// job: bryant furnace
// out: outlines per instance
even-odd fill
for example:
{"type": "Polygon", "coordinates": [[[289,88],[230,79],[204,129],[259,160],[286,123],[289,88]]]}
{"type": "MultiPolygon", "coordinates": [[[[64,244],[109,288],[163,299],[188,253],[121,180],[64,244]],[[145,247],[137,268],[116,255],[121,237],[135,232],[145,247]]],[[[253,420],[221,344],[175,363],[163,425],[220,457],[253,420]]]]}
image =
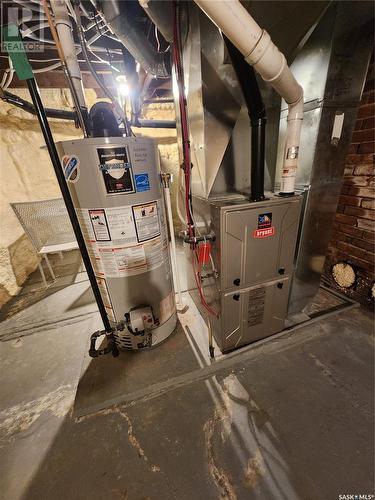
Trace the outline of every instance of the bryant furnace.
{"type": "Polygon", "coordinates": [[[294,256],[299,225],[302,197],[298,196],[285,198],[269,193],[269,198],[261,202],[250,202],[246,199],[207,201],[211,215],[211,228],[217,237],[212,246],[212,254],[217,276],[215,286],[206,288],[208,295],[212,295],[212,290],[216,288],[216,305],[220,312],[219,317],[209,316],[214,337],[221,351],[226,352],[283,330],[287,316],[289,296],[294,267],[294,256]]]}

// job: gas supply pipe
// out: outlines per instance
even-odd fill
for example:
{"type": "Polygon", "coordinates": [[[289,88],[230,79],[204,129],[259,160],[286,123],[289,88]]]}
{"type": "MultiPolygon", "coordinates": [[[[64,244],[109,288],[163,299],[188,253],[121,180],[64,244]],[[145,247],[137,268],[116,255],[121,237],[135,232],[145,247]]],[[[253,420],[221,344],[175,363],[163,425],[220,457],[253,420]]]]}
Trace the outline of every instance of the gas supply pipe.
{"type": "Polygon", "coordinates": [[[296,80],[287,64],[285,57],[273,43],[268,33],[260,27],[238,0],[195,0],[195,2],[240,51],[248,64],[252,65],[265,82],[270,83],[275,90],[288,103],[288,109],[286,142],[283,159],[282,177],[280,191],[280,195],[284,196],[293,195],[298,162],[300,138],[303,116],[303,90],[296,80]]]}

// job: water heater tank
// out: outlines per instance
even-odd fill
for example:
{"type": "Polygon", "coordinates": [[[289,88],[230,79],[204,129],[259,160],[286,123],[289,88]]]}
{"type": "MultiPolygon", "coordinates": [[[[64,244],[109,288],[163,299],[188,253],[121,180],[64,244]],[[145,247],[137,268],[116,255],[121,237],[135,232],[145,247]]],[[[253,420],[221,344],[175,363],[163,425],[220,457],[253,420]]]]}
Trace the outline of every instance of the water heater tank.
{"type": "Polygon", "coordinates": [[[171,269],[166,221],[159,169],[159,155],[155,142],[149,138],[110,138],[105,137],[65,141],[57,143],[62,166],[106,310],[112,326],[122,325],[124,329],[114,332],[119,348],[138,349],[151,347],[165,340],[175,330],[177,319],[171,269]]]}

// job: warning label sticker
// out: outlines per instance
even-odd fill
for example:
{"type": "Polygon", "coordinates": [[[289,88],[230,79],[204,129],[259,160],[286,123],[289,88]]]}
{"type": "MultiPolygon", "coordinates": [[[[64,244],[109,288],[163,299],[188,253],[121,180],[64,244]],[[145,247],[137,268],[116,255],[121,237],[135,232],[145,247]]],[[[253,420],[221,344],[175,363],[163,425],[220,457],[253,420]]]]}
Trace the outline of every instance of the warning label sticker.
{"type": "Polygon", "coordinates": [[[122,244],[126,244],[137,243],[137,238],[133,216],[132,210],[130,206],[124,206],[126,207],[107,208],[105,210],[110,231],[113,242],[121,242],[122,244]]]}
{"type": "Polygon", "coordinates": [[[169,267],[168,242],[166,231],[160,232],[159,216],[163,221],[163,213],[161,200],[135,206],[114,207],[103,209],[76,209],[77,215],[96,277],[116,278],[140,274],[155,269],[164,263],[169,267]]]}
{"type": "Polygon", "coordinates": [[[140,242],[146,241],[154,238],[160,235],[160,231],[157,201],[152,202],[140,205],[136,205],[132,207],[133,211],[134,217],[138,240],[140,242]]]}
{"type": "Polygon", "coordinates": [[[111,240],[105,212],[104,208],[99,210],[89,210],[89,214],[96,241],[109,241],[111,240]]]}
{"type": "Polygon", "coordinates": [[[174,295],[174,293],[172,292],[164,298],[160,303],[159,308],[160,306],[160,315],[159,320],[161,324],[168,320],[175,311],[176,309],[174,295]]]}
{"type": "Polygon", "coordinates": [[[160,237],[150,242],[129,247],[115,247],[99,248],[99,253],[105,276],[115,278],[134,275],[153,270],[161,265],[163,261],[162,247],[160,237]]]}
{"type": "Polygon", "coordinates": [[[108,317],[109,321],[116,322],[116,319],[112,303],[108,289],[106,281],[104,278],[97,277],[96,279],[98,284],[99,290],[103,300],[104,306],[106,310],[108,317]]]}

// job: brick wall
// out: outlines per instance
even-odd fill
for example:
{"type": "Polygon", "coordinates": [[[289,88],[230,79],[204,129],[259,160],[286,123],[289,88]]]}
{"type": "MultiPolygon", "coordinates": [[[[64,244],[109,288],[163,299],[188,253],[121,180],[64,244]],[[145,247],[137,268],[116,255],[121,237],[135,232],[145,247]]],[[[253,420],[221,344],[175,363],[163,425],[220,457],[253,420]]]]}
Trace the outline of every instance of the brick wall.
{"type": "Polygon", "coordinates": [[[346,261],[353,265],[357,272],[357,279],[355,285],[344,293],[364,304],[371,305],[370,292],[375,277],[374,272],[375,202],[374,190],[375,186],[374,167],[375,105],[374,100],[374,62],[372,57],[350,147],[345,164],[345,174],[332,236],[327,255],[325,267],[325,277],[331,280],[331,269],[334,264],[341,261],[346,261]]]}

